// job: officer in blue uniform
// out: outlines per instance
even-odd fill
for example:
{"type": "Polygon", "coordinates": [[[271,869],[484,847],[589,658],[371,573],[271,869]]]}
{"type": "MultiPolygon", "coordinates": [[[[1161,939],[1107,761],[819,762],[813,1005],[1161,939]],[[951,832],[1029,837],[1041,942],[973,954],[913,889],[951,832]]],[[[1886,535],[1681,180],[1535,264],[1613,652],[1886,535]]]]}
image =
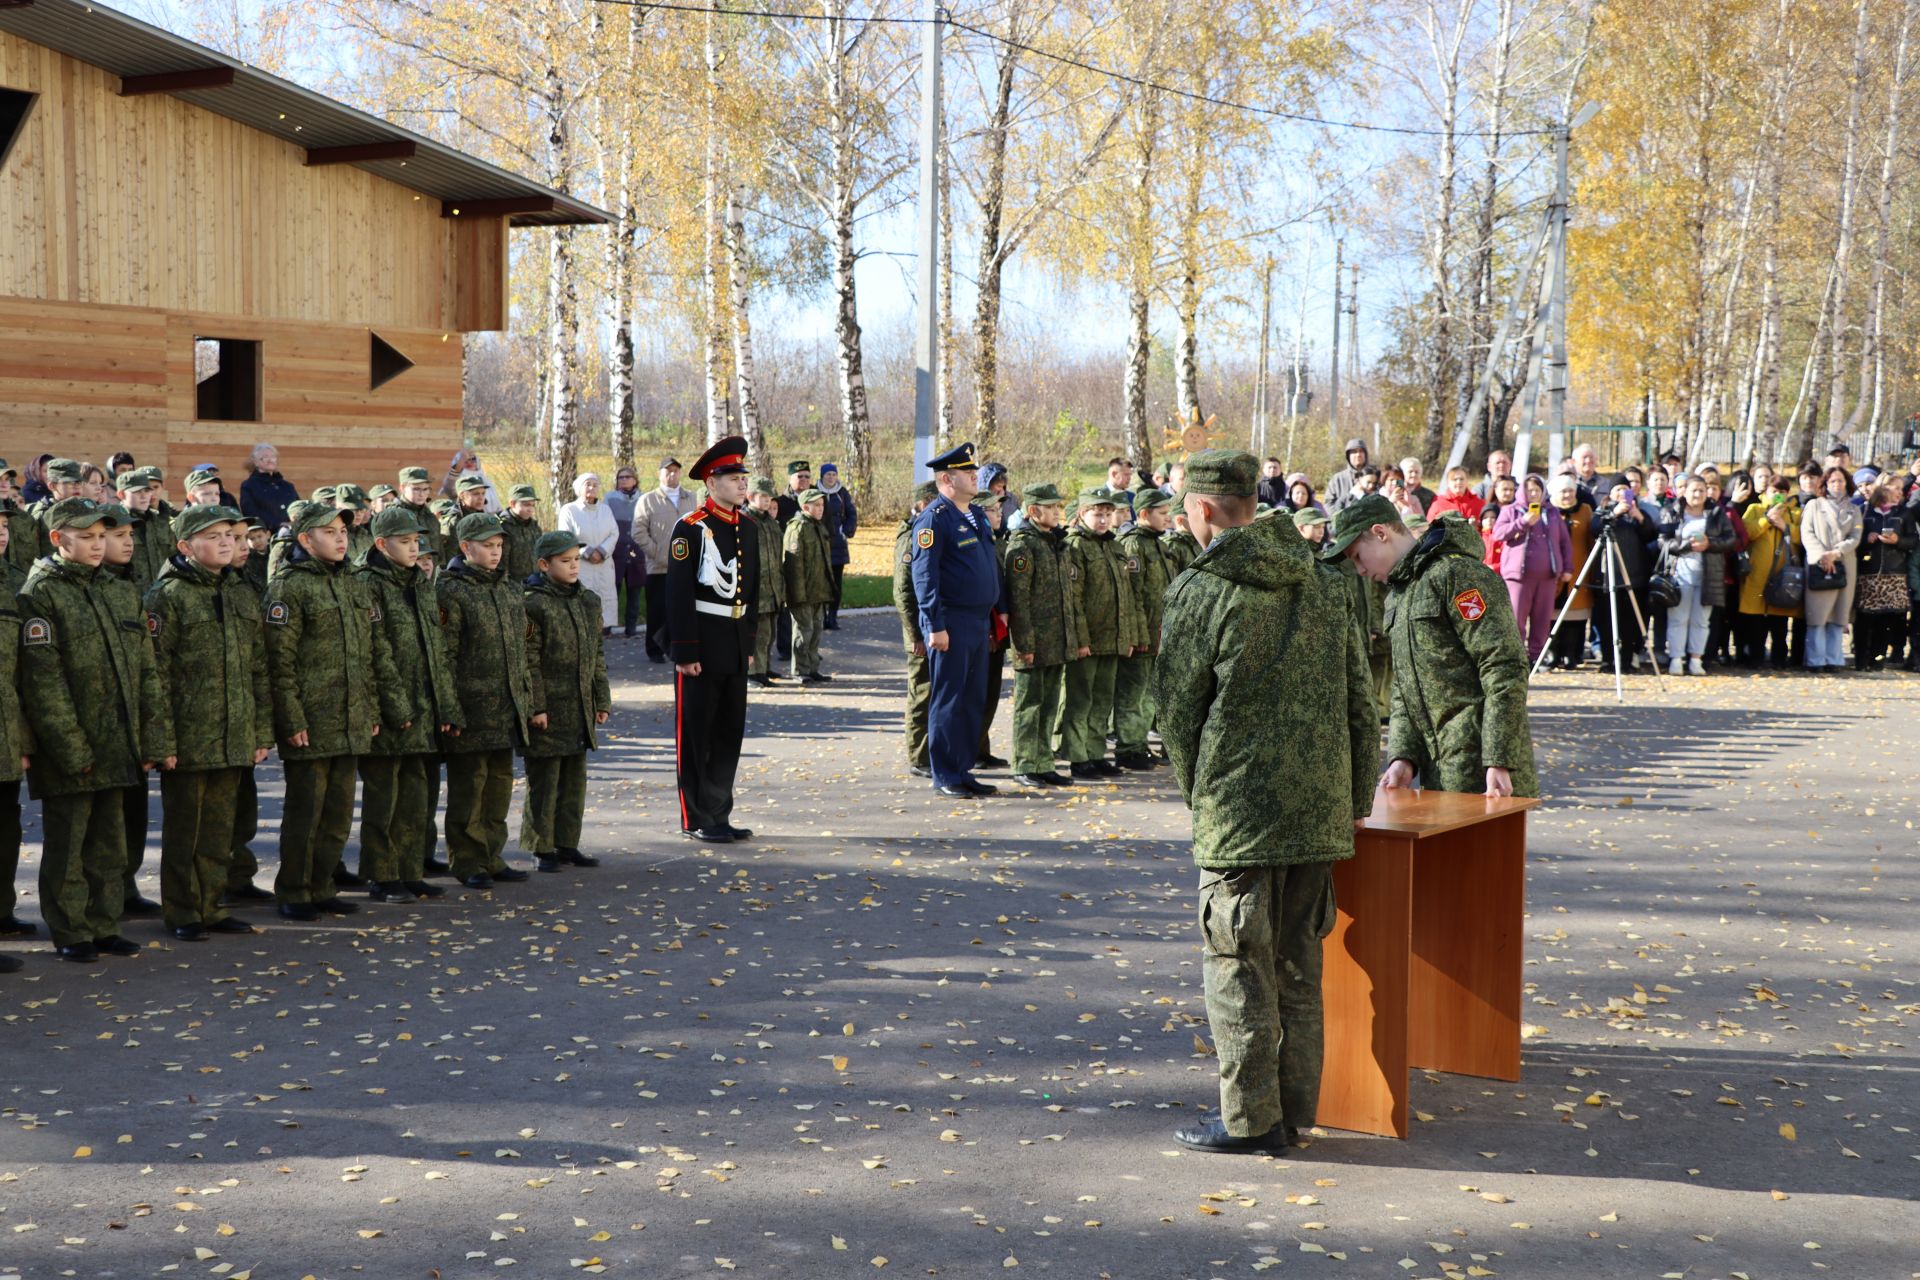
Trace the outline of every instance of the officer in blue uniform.
{"type": "Polygon", "coordinates": [[[961,799],[995,794],[996,788],[973,779],[984,713],[994,610],[1002,604],[1002,582],[992,532],[983,514],[970,505],[979,485],[977,467],[969,441],[929,462],[940,495],[914,519],[911,539],[913,585],[929,659],[931,691],[928,717],[929,759],[934,785],[942,794],[961,799]]]}

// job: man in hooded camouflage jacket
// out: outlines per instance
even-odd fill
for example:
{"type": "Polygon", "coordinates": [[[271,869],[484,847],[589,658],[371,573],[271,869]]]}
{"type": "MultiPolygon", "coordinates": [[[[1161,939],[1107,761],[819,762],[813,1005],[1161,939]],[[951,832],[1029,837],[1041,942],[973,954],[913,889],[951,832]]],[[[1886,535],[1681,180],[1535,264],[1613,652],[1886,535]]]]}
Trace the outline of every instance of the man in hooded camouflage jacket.
{"type": "Polygon", "coordinates": [[[448,766],[446,829],[452,872],[469,888],[489,889],[495,881],[518,882],[528,878],[528,872],[503,861],[512,786],[514,749],[525,744],[530,724],[545,727],[546,715],[536,712],[528,666],[529,629],[522,585],[508,582],[503,572],[504,530],[498,518],[481,511],[462,515],[452,528],[460,553],[435,580],[449,665],[454,674],[462,732],[446,746],[448,766]]]}
{"type": "Polygon", "coordinates": [[[1322,1064],[1321,942],[1334,923],[1332,864],[1353,854],[1355,826],[1371,810],[1377,739],[1362,645],[1340,582],[1317,567],[1307,543],[1287,519],[1254,519],[1258,460],[1239,451],[1206,450],[1189,461],[1182,500],[1197,539],[1207,547],[1169,591],[1155,685],[1162,739],[1193,818],[1193,855],[1201,870],[1199,920],[1203,938],[1205,999],[1221,1076],[1219,1117],[1178,1131],[1177,1140],[1202,1150],[1270,1152],[1284,1148],[1314,1122],[1322,1064]]]}
{"type": "Polygon", "coordinates": [[[399,683],[375,601],[347,567],[349,536],[343,514],[326,502],[306,502],[289,508],[289,527],[296,541],[270,585],[266,605],[266,644],[274,701],[275,734],[287,783],[275,894],[283,917],[310,922],[322,911],[343,916],[358,909],[337,896],[334,875],[351,829],[357,758],[368,753],[384,724],[402,732],[415,721],[414,693],[399,683]]]}
{"type": "Polygon", "coordinates": [[[600,862],[579,850],[586,795],[587,753],[597,748],[596,727],[606,722],[612,707],[601,633],[601,601],[596,592],[579,585],[582,543],[572,531],[560,530],[543,533],[535,544],[537,572],[524,585],[528,623],[528,666],[536,717],[522,752],[528,784],[520,839],[523,850],[535,854],[539,871],[558,872],[564,864],[590,869],[600,862]]]}
{"type": "Polygon", "coordinates": [[[166,525],[154,522],[150,534],[165,526],[178,547],[144,597],[147,622],[176,732],[176,767],[162,774],[161,900],[165,925],[182,941],[204,940],[210,932],[252,933],[252,926],[230,918],[220,901],[228,882],[241,776],[266,757],[273,743],[271,693],[259,613],[232,609],[226,574],[241,516],[222,506],[191,506],[166,525]]]}
{"type": "Polygon", "coordinates": [[[439,604],[431,583],[419,565],[421,541],[428,532],[409,508],[393,504],[373,517],[369,526],[374,541],[353,575],[370,596],[391,654],[396,678],[418,704],[410,726],[384,730],[357,762],[362,785],[360,877],[369,882],[369,896],[376,901],[404,903],[444,893],[425,879],[424,859],[433,817],[427,782],[428,761],[460,731],[460,711],[441,630],[439,604]]]}
{"type": "Polygon", "coordinates": [[[1145,643],[1145,625],[1136,595],[1136,577],[1110,531],[1116,502],[1108,489],[1097,487],[1082,492],[1066,542],[1066,563],[1072,650],[1066,675],[1061,748],[1074,778],[1088,779],[1117,774],[1120,767],[1107,761],[1105,739],[1113,710],[1117,663],[1145,643]]]}
{"type": "Polygon", "coordinates": [[[1072,781],[1055,770],[1053,730],[1059,718],[1073,630],[1068,610],[1063,533],[1058,527],[1065,501],[1053,484],[1041,484],[1028,487],[1021,497],[1027,520],[1008,536],[1004,559],[1009,602],[1009,640],[1015,672],[1012,743],[1015,780],[1026,786],[1068,786],[1072,781]]]}
{"type": "Polygon", "coordinates": [[[1455,516],[1445,516],[1416,537],[1383,495],[1364,495],[1339,512],[1325,556],[1347,555],[1362,575],[1389,588],[1384,626],[1391,647],[1392,689],[1387,768],[1380,785],[1391,788],[1419,785],[1434,790],[1534,797],[1538,792],[1527,709],[1528,663],[1502,579],[1483,562],[1484,544],[1472,526],[1455,516]]]}

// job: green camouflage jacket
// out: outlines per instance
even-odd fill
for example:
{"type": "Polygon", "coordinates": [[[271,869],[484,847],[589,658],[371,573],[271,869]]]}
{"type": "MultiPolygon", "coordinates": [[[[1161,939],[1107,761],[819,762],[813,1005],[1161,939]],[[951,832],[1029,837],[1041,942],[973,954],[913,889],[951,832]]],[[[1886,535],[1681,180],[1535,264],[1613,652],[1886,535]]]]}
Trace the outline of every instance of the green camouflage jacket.
{"type": "Polygon", "coordinates": [[[1064,560],[1067,573],[1068,616],[1070,631],[1070,658],[1081,648],[1091,648],[1091,656],[1126,656],[1130,647],[1146,643],[1145,624],[1136,595],[1136,576],[1128,567],[1127,559],[1113,534],[1095,534],[1077,523],[1067,534],[1064,560]]]}
{"type": "Polygon", "coordinates": [[[357,566],[364,563],[368,555],[374,548],[374,536],[369,524],[353,524],[353,513],[345,512],[347,529],[349,534],[348,559],[350,566],[357,566]]]}
{"type": "Polygon", "coordinates": [[[237,572],[237,577],[254,591],[257,600],[263,603],[268,583],[268,559],[265,553],[251,554],[237,572]]]}
{"type": "Polygon", "coordinates": [[[1143,525],[1137,523],[1116,539],[1133,570],[1137,598],[1145,628],[1146,643],[1156,651],[1160,641],[1166,589],[1177,572],[1162,540],[1143,525]]]}
{"type": "Polygon", "coordinates": [[[372,601],[376,628],[386,638],[396,679],[415,704],[410,726],[403,730],[396,723],[383,723],[381,732],[373,741],[371,753],[380,756],[431,754],[442,750],[440,724],[461,725],[461,714],[441,627],[439,602],[431,582],[418,566],[401,570],[375,548],[352,572],[372,601]]]}
{"type": "Polygon", "coordinates": [[[829,604],[833,599],[833,583],[831,565],[831,537],[824,521],[811,519],[803,514],[789,521],[784,535],[782,562],[787,607],[829,604]]]}
{"type": "Polygon", "coordinates": [[[268,667],[274,695],[274,730],[282,760],[369,754],[377,725],[398,727],[414,718],[413,695],[396,677],[385,632],[374,625],[375,606],[364,584],[353,576],[346,564],[327,565],[295,547],[270,583],[265,609],[268,667]],[[308,745],[296,748],[289,740],[303,731],[309,735],[308,745]]]}
{"type": "Polygon", "coordinates": [[[288,527],[275,534],[270,541],[266,559],[266,574],[269,584],[281,575],[290,554],[298,545],[288,527]]]}
{"type": "Polygon", "coordinates": [[[773,512],[762,515],[747,508],[745,514],[750,517],[758,539],[759,590],[756,600],[756,612],[761,616],[775,613],[786,605],[786,593],[783,563],[783,532],[773,512]]]}
{"type": "Polygon", "coordinates": [[[34,522],[34,554],[35,562],[54,553],[46,518],[56,499],[47,496],[27,506],[27,513],[34,522]]]}
{"type": "Polygon", "coordinates": [[[31,733],[22,712],[19,692],[20,620],[18,593],[25,584],[26,576],[10,559],[0,559],[0,782],[17,782],[22,778],[21,756],[31,754],[31,733]]]}
{"type": "Polygon", "coordinates": [[[442,626],[460,709],[461,734],[446,744],[448,753],[496,751],[522,746],[527,740],[528,718],[535,712],[528,663],[529,627],[521,584],[509,583],[501,570],[483,571],[459,556],[435,580],[442,626]]]}
{"type": "Polygon", "coordinates": [[[1199,554],[1201,549],[1192,534],[1171,526],[1160,538],[1168,560],[1170,577],[1176,577],[1188,567],[1199,554]]]}
{"type": "Polygon", "coordinates": [[[917,601],[912,577],[913,525],[911,519],[901,523],[896,533],[893,561],[893,598],[902,627],[903,642],[910,653],[915,644],[924,643],[919,630],[917,601]]]}
{"type": "Polygon", "coordinates": [[[0,516],[7,525],[9,538],[5,560],[19,570],[22,580],[31,569],[36,559],[39,542],[39,523],[29,511],[13,499],[0,500],[0,516]]]}
{"type": "Polygon", "coordinates": [[[21,638],[19,673],[22,708],[34,740],[28,789],[35,798],[138,786],[145,780],[141,765],[174,754],[166,701],[143,616],[130,586],[97,570],[49,557],[36,564],[19,596],[21,638]]]}
{"type": "Polygon", "coordinates": [[[499,517],[505,531],[502,570],[509,582],[523,586],[532,575],[537,572],[536,543],[543,529],[535,518],[523,519],[503,511],[499,517]]]}
{"type": "Polygon", "coordinates": [[[1028,523],[1009,535],[1003,560],[1009,601],[1009,645],[1015,670],[1064,665],[1074,654],[1069,642],[1072,629],[1066,588],[1064,536],[1028,523]],[[1033,654],[1032,662],[1023,661],[1023,654],[1033,654]]]}
{"type": "Polygon", "coordinates": [[[1353,854],[1353,821],[1370,812],[1377,775],[1378,718],[1368,671],[1343,586],[1315,565],[1311,548],[1288,520],[1264,520],[1223,532],[1169,591],[1154,685],[1160,735],[1193,818],[1193,856],[1201,867],[1222,868],[1328,861],[1353,854]]]}
{"type": "Polygon", "coordinates": [[[161,573],[176,552],[176,541],[173,536],[170,519],[150,511],[134,514],[135,551],[124,575],[143,595],[157,581],[161,573]]]}
{"type": "Polygon", "coordinates": [[[531,727],[523,752],[527,756],[566,756],[597,747],[595,714],[612,710],[601,634],[602,604],[598,594],[577,584],[561,585],[538,573],[525,585],[525,605],[529,626],[527,647],[534,713],[546,712],[548,728],[531,727]]]}
{"type": "Polygon", "coordinates": [[[1425,788],[1474,794],[1485,791],[1485,768],[1508,768],[1516,796],[1539,795],[1527,711],[1528,664],[1502,578],[1482,562],[1485,546],[1475,528],[1454,514],[1435,521],[1389,575],[1385,627],[1391,646],[1393,677],[1388,757],[1410,761],[1425,788]]]}
{"type": "Polygon", "coordinates": [[[243,583],[236,592],[229,575],[212,573],[190,559],[176,554],[162,569],[142,601],[175,732],[177,769],[186,771],[251,767],[256,750],[273,746],[272,705],[260,611],[235,608],[235,595],[247,593],[243,583]]]}

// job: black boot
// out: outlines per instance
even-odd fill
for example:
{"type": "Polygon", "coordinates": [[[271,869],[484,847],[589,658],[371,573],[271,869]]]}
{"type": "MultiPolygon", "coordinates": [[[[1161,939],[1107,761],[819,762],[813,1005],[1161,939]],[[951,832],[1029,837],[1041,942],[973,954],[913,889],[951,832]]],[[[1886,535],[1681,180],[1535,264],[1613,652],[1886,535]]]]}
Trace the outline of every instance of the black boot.
{"type": "Polygon", "coordinates": [[[1279,1126],[1265,1134],[1252,1137],[1237,1137],[1227,1134],[1223,1120],[1215,1118],[1175,1130],[1175,1140],[1183,1145],[1198,1150],[1217,1153],[1274,1155],[1289,1150],[1288,1135],[1283,1125],[1279,1126]]]}

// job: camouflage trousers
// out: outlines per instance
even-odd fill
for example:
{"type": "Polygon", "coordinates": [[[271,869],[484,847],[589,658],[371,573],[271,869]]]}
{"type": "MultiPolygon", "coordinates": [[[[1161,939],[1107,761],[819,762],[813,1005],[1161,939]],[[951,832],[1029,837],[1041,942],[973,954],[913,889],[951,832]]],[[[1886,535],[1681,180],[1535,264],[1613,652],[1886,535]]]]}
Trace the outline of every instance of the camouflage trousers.
{"type": "Polygon", "coordinates": [[[929,768],[928,741],[928,723],[931,695],[931,681],[929,665],[925,656],[916,656],[909,652],[907,660],[907,676],[908,694],[904,717],[906,753],[909,765],[921,768],[929,768]]]}
{"type": "Polygon", "coordinates": [[[752,672],[756,676],[765,676],[772,671],[771,661],[778,621],[776,610],[763,610],[757,616],[752,672]]]}
{"type": "Polygon", "coordinates": [[[1198,917],[1203,939],[1205,1002],[1219,1065],[1221,1117],[1230,1136],[1261,1136],[1281,1125],[1304,1129],[1313,1126],[1317,1105],[1323,1057],[1322,942],[1335,921],[1331,862],[1201,871],[1198,917]]]}
{"type": "Polygon", "coordinates": [[[420,833],[423,870],[426,862],[433,860],[438,849],[441,834],[437,822],[441,800],[443,767],[447,758],[444,754],[437,753],[425,757],[426,793],[425,820],[420,833]]]}
{"type": "Polygon", "coordinates": [[[581,835],[586,797],[587,753],[583,751],[565,756],[529,756],[524,758],[527,792],[519,840],[522,851],[538,856],[550,856],[558,849],[578,850],[581,835]]]}
{"type": "Polygon", "coordinates": [[[340,863],[352,827],[356,774],[356,756],[343,755],[283,761],[285,792],[280,840],[280,864],[274,884],[275,895],[281,904],[316,904],[338,896],[331,877],[340,863]]]}
{"type": "Polygon", "coordinates": [[[1067,667],[1063,664],[1016,670],[1015,674],[1012,729],[1012,767],[1017,774],[1048,775],[1055,771],[1053,729],[1058,718],[1067,667]]]}
{"type": "Polygon", "coordinates": [[[136,883],[138,874],[143,867],[150,824],[149,811],[150,782],[151,774],[146,774],[138,785],[121,789],[123,812],[122,830],[126,845],[125,869],[123,875],[123,902],[140,896],[136,883]]]}
{"type": "Polygon", "coordinates": [[[448,755],[446,833],[452,874],[459,878],[502,870],[506,865],[502,856],[507,838],[507,821],[513,782],[513,751],[504,748],[491,751],[460,752],[448,755]]]}
{"type": "Polygon", "coordinates": [[[251,841],[258,836],[259,814],[256,768],[250,767],[242,769],[237,789],[231,856],[228,865],[227,886],[230,891],[250,885],[259,868],[258,860],[250,848],[251,841]]]}
{"type": "Polygon", "coordinates": [[[54,945],[61,946],[95,941],[118,934],[122,905],[125,850],[123,826],[124,798],[119,787],[42,798],[43,848],[38,880],[42,914],[54,945]]]}
{"type": "Polygon", "coordinates": [[[1003,695],[1006,663],[1006,648],[989,651],[986,661],[986,695],[978,751],[979,757],[983,760],[991,754],[990,747],[991,728],[1003,695]]]}
{"type": "Polygon", "coordinates": [[[391,755],[370,754],[358,758],[358,772],[362,784],[359,875],[377,883],[409,882],[423,879],[425,854],[423,831],[430,830],[432,815],[427,787],[427,754],[391,755]]]}
{"type": "Polygon", "coordinates": [[[795,677],[816,674],[820,671],[820,644],[826,608],[825,604],[796,604],[789,607],[791,622],[791,674],[795,677]]]}
{"type": "Polygon", "coordinates": [[[1113,712],[1117,657],[1096,655],[1072,660],[1066,668],[1061,752],[1069,762],[1077,764],[1089,763],[1105,759],[1107,752],[1105,739],[1108,722],[1113,712]]]}
{"type": "Polygon", "coordinates": [[[1390,653],[1370,655],[1369,660],[1374,696],[1380,718],[1384,721],[1391,717],[1392,665],[1390,653]]]}
{"type": "Polygon", "coordinates": [[[161,899],[164,921],[170,928],[199,924],[210,925],[227,916],[219,901],[228,881],[240,780],[243,770],[237,767],[196,770],[173,770],[162,773],[161,899]]]}
{"type": "Polygon", "coordinates": [[[1149,654],[1117,659],[1113,720],[1117,755],[1146,755],[1148,750],[1148,733],[1154,724],[1155,709],[1152,695],[1155,655],[1149,654]]]}
{"type": "Polygon", "coordinates": [[[17,903],[15,880],[18,869],[22,839],[22,812],[20,802],[20,779],[0,783],[0,919],[14,915],[17,903]]]}

